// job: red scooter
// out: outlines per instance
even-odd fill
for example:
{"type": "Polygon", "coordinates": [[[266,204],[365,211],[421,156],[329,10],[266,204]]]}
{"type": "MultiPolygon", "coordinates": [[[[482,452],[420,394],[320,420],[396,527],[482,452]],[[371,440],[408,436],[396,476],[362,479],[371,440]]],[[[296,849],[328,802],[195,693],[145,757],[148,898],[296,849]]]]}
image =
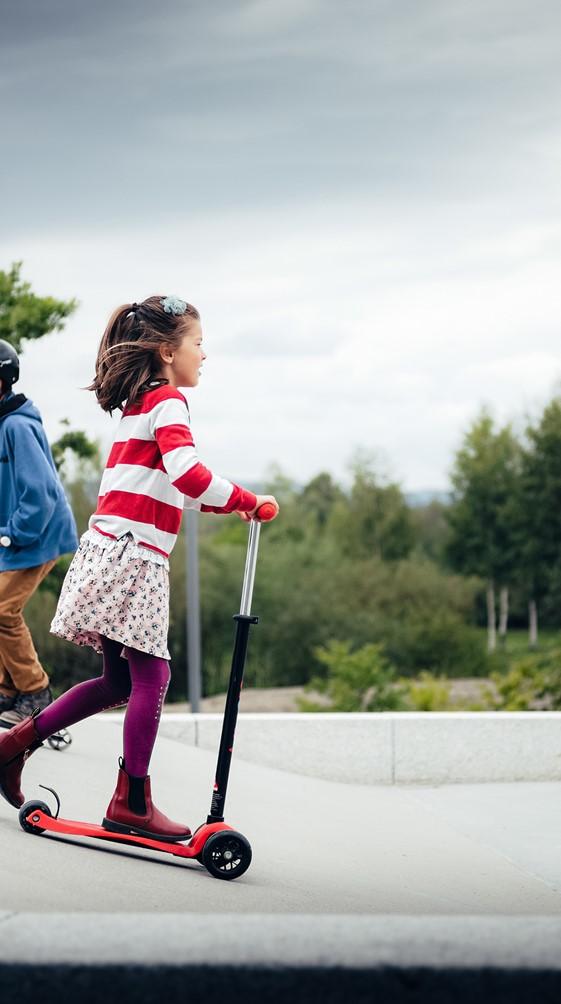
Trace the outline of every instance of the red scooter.
{"type": "Polygon", "coordinates": [[[28,801],[19,809],[19,821],[24,831],[34,834],[50,833],[93,838],[134,845],[197,861],[204,865],[213,877],[228,880],[237,878],[246,872],[251,862],[252,854],[249,840],[224,821],[224,809],[250,626],[258,623],[258,617],[250,615],[260,532],[260,523],[274,518],[278,509],[271,503],[266,502],[261,505],[255,518],[249,523],[249,535],[240,611],[234,618],[237,623],[232,663],[210,811],[205,824],[201,824],[186,843],[171,843],[135,835],[112,832],[99,825],[59,818],[60,801],[54,789],[40,786],[52,793],[57,804],[55,817],[44,801],[28,801]]]}

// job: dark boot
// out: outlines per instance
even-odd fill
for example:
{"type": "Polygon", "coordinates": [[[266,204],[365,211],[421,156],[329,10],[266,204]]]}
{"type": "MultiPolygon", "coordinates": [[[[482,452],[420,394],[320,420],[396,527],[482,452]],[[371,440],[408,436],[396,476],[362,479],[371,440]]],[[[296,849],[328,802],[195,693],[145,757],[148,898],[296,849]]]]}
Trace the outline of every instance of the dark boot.
{"type": "Polygon", "coordinates": [[[125,769],[124,761],[120,760],[120,765],[117,786],[102,823],[104,828],[113,832],[133,834],[167,842],[182,841],[191,838],[191,830],[185,825],[174,822],[152,805],[150,777],[140,778],[128,775],[125,769]]]}
{"type": "Polygon", "coordinates": [[[17,694],[10,696],[0,693],[0,716],[12,708],[15,702],[17,694]]]}
{"type": "Polygon", "coordinates": [[[37,733],[33,717],[29,717],[0,735],[0,794],[12,805],[18,809],[26,800],[21,790],[21,775],[26,759],[43,744],[37,733]]]}
{"type": "Polygon", "coordinates": [[[28,717],[38,713],[50,705],[53,701],[53,697],[50,689],[48,686],[39,691],[28,693],[20,692],[13,702],[12,707],[2,712],[2,716],[0,720],[0,724],[4,727],[10,728],[19,723],[28,717]]]}

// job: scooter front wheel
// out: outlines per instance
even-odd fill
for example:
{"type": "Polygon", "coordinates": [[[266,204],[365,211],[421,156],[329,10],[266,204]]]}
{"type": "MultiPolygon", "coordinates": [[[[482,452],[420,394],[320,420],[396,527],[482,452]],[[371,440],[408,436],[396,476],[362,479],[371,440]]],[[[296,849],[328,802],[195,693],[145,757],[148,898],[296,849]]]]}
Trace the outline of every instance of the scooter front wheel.
{"type": "Polygon", "coordinates": [[[213,877],[225,880],[231,880],[239,877],[247,871],[252,859],[252,851],[249,842],[242,834],[232,830],[227,830],[213,833],[205,843],[200,856],[202,863],[213,877]]]}
{"type": "Polygon", "coordinates": [[[33,824],[33,814],[40,811],[47,815],[52,817],[52,813],[50,807],[42,801],[30,801],[23,804],[19,810],[19,821],[22,828],[26,832],[38,835],[44,832],[44,828],[33,824]]]}

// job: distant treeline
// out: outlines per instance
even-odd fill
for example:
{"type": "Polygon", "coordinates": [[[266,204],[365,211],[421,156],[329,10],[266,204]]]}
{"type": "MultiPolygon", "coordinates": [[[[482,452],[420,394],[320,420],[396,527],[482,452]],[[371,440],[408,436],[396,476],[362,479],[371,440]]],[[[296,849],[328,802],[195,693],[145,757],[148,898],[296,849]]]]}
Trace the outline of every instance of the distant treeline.
{"type": "MultiPolygon", "coordinates": [[[[262,620],[251,641],[246,681],[261,686],[305,683],[313,677],[320,678],[334,652],[339,652],[353,674],[361,664],[361,651],[374,652],[382,670],[386,660],[403,677],[429,673],[451,676],[486,676],[490,670],[509,668],[501,658],[508,625],[528,627],[530,648],[538,644],[538,623],[559,627],[561,606],[561,401],[556,398],[517,436],[510,425],[498,429],[485,411],[470,426],[454,460],[450,496],[412,507],[398,485],[383,477],[371,462],[355,462],[349,489],[336,484],[329,473],[321,473],[304,486],[293,485],[287,477],[276,476],[268,486],[282,501],[281,518],[263,529],[254,605],[262,620]],[[487,647],[481,641],[481,625],[487,624],[487,647]]],[[[228,672],[233,631],[232,615],[238,608],[248,528],[236,516],[200,518],[200,553],[204,688],[207,695],[223,689],[228,672]]],[[[18,261],[0,272],[0,336],[24,353],[27,345],[60,330],[79,304],[36,294],[21,274],[22,265],[18,261]]],[[[80,649],[49,634],[49,627],[69,559],[63,559],[25,609],[37,647],[59,690],[100,671],[101,659],[89,649],[80,649]]],[[[81,532],[96,505],[101,469],[100,449],[84,432],[68,426],[52,448],[81,532]]],[[[172,698],[185,696],[185,540],[182,534],[172,555],[170,645],[173,667],[172,698]]],[[[561,680],[555,701],[561,706],[561,680]]]]}
{"type": "MultiPolygon", "coordinates": [[[[251,640],[247,672],[247,685],[276,686],[305,683],[323,671],[314,651],[333,640],[349,642],[353,648],[376,642],[402,677],[413,676],[425,671],[448,676],[485,676],[494,665],[482,641],[481,625],[487,624],[489,651],[506,632],[509,624],[530,629],[529,644],[537,645],[537,611],[545,625],[559,626],[561,616],[561,401],[553,400],[538,421],[517,438],[510,427],[496,429],[490,416],[483,412],[469,428],[453,463],[451,500],[410,507],[399,485],[381,477],[372,464],[361,460],[354,465],[350,487],[345,489],[323,472],[302,488],[278,473],[267,486],[281,501],[281,518],[264,527],[253,606],[262,619],[251,640]]],[[[233,632],[232,617],[239,605],[248,527],[236,517],[200,516],[200,583],[205,694],[222,691],[228,674],[233,632]]],[[[64,560],[29,607],[29,619],[37,645],[57,685],[62,688],[99,670],[99,656],[49,636],[48,627],[65,570],[64,560]]],[[[178,699],[185,695],[186,656],[185,599],[185,539],[182,532],[172,556],[170,647],[174,672],[171,696],[178,699]]],[[[81,532],[95,506],[100,459],[83,454],[66,486],[81,532]]],[[[63,477],[65,451],[54,446],[63,477]]]]}

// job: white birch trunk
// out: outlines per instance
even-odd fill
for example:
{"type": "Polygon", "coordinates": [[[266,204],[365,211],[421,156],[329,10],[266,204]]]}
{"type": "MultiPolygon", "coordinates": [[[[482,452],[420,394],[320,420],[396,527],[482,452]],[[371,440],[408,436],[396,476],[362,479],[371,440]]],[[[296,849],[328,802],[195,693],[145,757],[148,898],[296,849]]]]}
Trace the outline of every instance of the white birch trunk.
{"type": "Polygon", "coordinates": [[[489,579],[487,589],[487,610],[488,632],[488,643],[487,647],[489,652],[494,652],[496,648],[496,620],[495,597],[494,580],[489,579]]]}
{"type": "Polygon", "coordinates": [[[499,621],[499,638],[502,643],[506,642],[507,629],[508,625],[509,603],[509,591],[507,585],[500,588],[499,601],[499,606],[500,610],[499,621]]]}
{"type": "Polygon", "coordinates": [[[528,606],[529,612],[529,646],[534,649],[538,644],[538,617],[537,604],[535,600],[531,599],[528,606]]]}

